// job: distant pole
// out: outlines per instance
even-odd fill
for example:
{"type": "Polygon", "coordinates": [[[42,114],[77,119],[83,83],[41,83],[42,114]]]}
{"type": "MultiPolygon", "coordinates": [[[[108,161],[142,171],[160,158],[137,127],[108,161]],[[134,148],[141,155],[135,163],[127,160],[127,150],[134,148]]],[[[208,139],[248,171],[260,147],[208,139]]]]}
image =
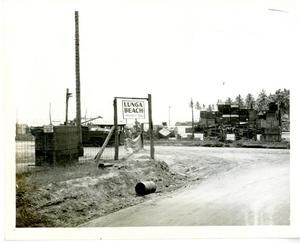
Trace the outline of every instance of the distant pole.
{"type": "Polygon", "coordinates": [[[114,160],[118,160],[119,156],[119,138],[118,134],[119,136],[118,122],[117,105],[117,100],[115,97],[113,102],[114,110],[114,124],[115,130],[114,128],[115,136],[115,153],[114,160]]]}
{"type": "Polygon", "coordinates": [[[65,121],[65,125],[67,125],[68,121],[68,105],[69,97],[71,97],[71,93],[69,93],[69,89],[67,87],[66,92],[66,114],[65,121]]]}
{"type": "Polygon", "coordinates": [[[79,139],[80,147],[82,146],[82,142],[81,123],[81,110],[80,91],[80,65],[79,46],[79,20],[78,11],[75,11],[75,47],[76,53],[75,57],[76,73],[76,120],[77,130],[79,135],[79,139]]]}
{"type": "Polygon", "coordinates": [[[65,121],[65,125],[67,125],[68,121],[68,87],[66,90],[66,108],[65,121]]]}
{"type": "Polygon", "coordinates": [[[149,128],[150,144],[150,155],[153,160],[154,158],[154,147],[153,134],[153,130],[152,113],[152,99],[151,94],[148,94],[148,110],[149,124],[149,128]]]}
{"type": "Polygon", "coordinates": [[[192,109],[192,138],[194,138],[194,115],[193,106],[192,109]]]}
{"type": "Polygon", "coordinates": [[[168,118],[169,122],[169,128],[171,126],[170,121],[170,112],[171,106],[167,107],[169,108],[168,111],[168,117],[169,119],[168,118]]]}
{"type": "Polygon", "coordinates": [[[50,126],[52,124],[51,113],[51,102],[49,105],[49,114],[50,126]]]}

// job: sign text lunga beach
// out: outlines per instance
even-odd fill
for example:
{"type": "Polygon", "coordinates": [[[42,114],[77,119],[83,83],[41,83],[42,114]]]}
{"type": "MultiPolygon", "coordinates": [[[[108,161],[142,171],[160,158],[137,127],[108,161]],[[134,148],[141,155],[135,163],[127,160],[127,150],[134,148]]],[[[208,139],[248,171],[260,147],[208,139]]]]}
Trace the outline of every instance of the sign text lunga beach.
{"type": "Polygon", "coordinates": [[[145,118],[145,102],[144,100],[140,100],[132,99],[133,100],[127,99],[129,100],[122,100],[122,108],[123,118],[126,119],[141,119],[145,118]]]}

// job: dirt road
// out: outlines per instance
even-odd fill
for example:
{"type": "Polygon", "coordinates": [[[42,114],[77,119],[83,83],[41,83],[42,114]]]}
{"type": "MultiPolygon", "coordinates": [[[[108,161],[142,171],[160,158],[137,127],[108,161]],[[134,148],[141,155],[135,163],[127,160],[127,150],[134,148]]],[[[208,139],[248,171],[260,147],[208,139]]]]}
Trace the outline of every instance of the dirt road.
{"type": "MultiPolygon", "coordinates": [[[[131,207],[97,219],[82,225],[84,227],[113,226],[180,226],[217,225],[289,225],[289,150],[250,149],[234,148],[177,147],[156,147],[156,159],[161,159],[167,162],[172,170],[184,174],[190,182],[190,186],[182,188],[166,196],[158,197],[141,204],[131,207]]],[[[139,157],[146,156],[140,153],[134,156],[139,157]]],[[[144,153],[148,153],[147,149],[144,153]]]]}

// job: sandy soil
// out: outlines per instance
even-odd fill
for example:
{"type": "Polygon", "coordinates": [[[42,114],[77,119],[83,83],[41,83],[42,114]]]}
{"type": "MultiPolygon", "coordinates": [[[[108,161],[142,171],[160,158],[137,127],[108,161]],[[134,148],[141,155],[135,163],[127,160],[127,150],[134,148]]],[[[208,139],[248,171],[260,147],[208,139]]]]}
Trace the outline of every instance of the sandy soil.
{"type": "MultiPolygon", "coordinates": [[[[216,174],[206,174],[207,178],[199,183],[190,183],[189,186],[163,196],[132,207],[127,208],[92,221],[82,225],[82,227],[98,227],[109,226],[114,227],[127,226],[195,226],[206,225],[219,226],[242,225],[289,225],[290,214],[289,199],[289,168],[288,155],[287,151],[282,151],[274,155],[269,151],[263,150],[259,151],[255,150],[234,150],[222,151],[222,155],[223,160],[217,159],[220,155],[219,150],[211,151],[212,150],[199,149],[198,158],[205,158],[209,156],[208,152],[214,152],[216,161],[223,163],[228,159],[232,160],[237,160],[234,168],[228,170],[228,165],[226,165],[227,169],[221,170],[216,168],[212,171],[220,171],[216,174]],[[250,152],[256,152],[254,155],[250,152]]],[[[200,160],[187,166],[203,164],[200,160]]],[[[180,170],[177,162],[172,165],[180,170]]],[[[195,169],[193,175],[202,170],[195,169]]],[[[214,163],[207,161],[208,163],[213,165],[214,163]]],[[[205,168],[201,173],[205,174],[205,168]]],[[[192,152],[189,148],[187,153],[192,152]]],[[[196,158],[197,154],[192,157],[196,158]]]]}
{"type": "Polygon", "coordinates": [[[248,149],[240,148],[224,148],[156,146],[156,161],[150,160],[148,148],[123,160],[112,162],[114,166],[101,169],[97,168],[93,161],[84,161],[68,167],[56,167],[17,175],[17,227],[64,227],[77,226],[91,220],[140,203],[163,196],[179,188],[194,184],[198,184],[219,174],[230,172],[232,169],[247,165],[252,167],[258,164],[280,163],[284,161],[289,162],[289,150],[248,149]],[[141,180],[153,180],[157,185],[157,192],[144,196],[137,196],[134,190],[135,184],[141,180]]]}
{"type": "Polygon", "coordinates": [[[94,218],[105,215],[129,206],[137,204],[158,196],[163,193],[172,191],[185,184],[184,176],[175,173],[170,171],[168,166],[165,162],[157,160],[153,161],[147,155],[141,155],[138,160],[133,157],[118,161],[105,161],[113,164],[113,167],[98,168],[96,164],[92,161],[85,161],[72,166],[64,167],[50,167],[19,174],[17,176],[17,227],[65,227],[76,226],[94,218]],[[138,196],[135,192],[135,184],[142,180],[150,180],[155,182],[157,186],[157,193],[144,196],[138,196]]]}

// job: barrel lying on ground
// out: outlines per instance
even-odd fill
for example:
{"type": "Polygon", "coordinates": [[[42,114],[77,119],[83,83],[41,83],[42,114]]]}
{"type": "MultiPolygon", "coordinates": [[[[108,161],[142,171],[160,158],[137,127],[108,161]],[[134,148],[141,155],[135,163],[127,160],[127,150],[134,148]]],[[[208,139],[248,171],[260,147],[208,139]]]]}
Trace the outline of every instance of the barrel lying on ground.
{"type": "Polygon", "coordinates": [[[156,191],[156,184],[152,181],[140,181],[142,182],[138,182],[135,187],[135,190],[138,195],[144,195],[148,194],[153,193],[156,191]]]}

